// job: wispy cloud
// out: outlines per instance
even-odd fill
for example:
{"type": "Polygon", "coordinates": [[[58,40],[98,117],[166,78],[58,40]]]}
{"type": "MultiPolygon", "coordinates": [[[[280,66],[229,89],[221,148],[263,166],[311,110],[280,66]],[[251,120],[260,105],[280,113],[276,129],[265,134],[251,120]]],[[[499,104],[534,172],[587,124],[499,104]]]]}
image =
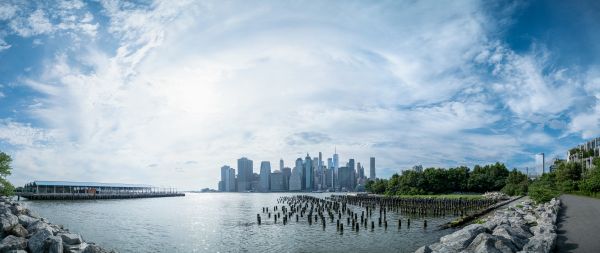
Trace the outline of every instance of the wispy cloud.
{"type": "Polygon", "coordinates": [[[232,164],[240,156],[275,161],[282,157],[290,162],[302,153],[323,151],[329,155],[336,144],[343,160],[352,157],[366,162],[370,156],[377,156],[379,166],[389,172],[419,164],[427,166],[451,166],[500,161],[521,165],[532,159],[532,147],[555,144],[555,138],[581,132],[584,137],[596,134],[600,112],[597,106],[581,106],[588,95],[597,93],[597,75],[553,65],[553,54],[539,41],[532,50],[517,53],[501,36],[520,6],[491,7],[475,1],[453,1],[442,7],[436,1],[360,3],[320,2],[310,4],[291,2],[234,2],[154,1],[142,4],[106,0],[94,9],[79,1],[58,2],[50,6],[0,4],[0,19],[6,22],[7,34],[0,34],[0,54],[12,50],[10,41],[3,41],[9,34],[29,38],[36,47],[49,47],[44,41],[58,40],[66,44],[39,59],[40,69],[11,81],[34,92],[23,118],[5,120],[0,126],[0,138],[11,147],[18,172],[13,177],[21,182],[35,178],[139,182],[159,184],[176,184],[188,188],[215,185],[221,164],[232,164]],[[558,132],[547,133],[546,126],[558,132]]]}

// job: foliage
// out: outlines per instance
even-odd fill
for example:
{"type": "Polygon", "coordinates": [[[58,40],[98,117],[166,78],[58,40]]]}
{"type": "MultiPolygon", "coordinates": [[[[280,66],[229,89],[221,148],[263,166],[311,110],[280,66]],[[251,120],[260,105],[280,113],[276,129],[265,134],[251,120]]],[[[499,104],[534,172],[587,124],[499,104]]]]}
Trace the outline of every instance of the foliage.
{"type": "Polygon", "coordinates": [[[381,179],[377,179],[375,180],[370,180],[366,183],[365,188],[366,191],[377,194],[384,194],[386,190],[387,182],[389,180],[381,179]]]}
{"type": "Polygon", "coordinates": [[[555,173],[548,173],[543,175],[539,178],[531,183],[528,189],[530,198],[538,203],[542,203],[550,201],[551,199],[559,196],[560,192],[557,188],[555,183],[556,181],[556,177],[555,173]]]}
{"type": "Polygon", "coordinates": [[[498,163],[482,166],[476,166],[472,173],[468,167],[463,166],[449,169],[435,168],[428,168],[421,172],[410,170],[403,171],[401,175],[395,174],[388,180],[380,180],[368,182],[365,188],[369,192],[381,194],[383,192],[388,195],[413,195],[436,194],[443,194],[455,192],[477,192],[496,191],[502,189],[505,185],[509,173],[504,164],[498,163]],[[385,190],[381,190],[385,185],[385,190]]]}
{"type": "Polygon", "coordinates": [[[0,189],[0,194],[8,196],[13,194],[14,192],[14,187],[6,178],[6,176],[10,175],[11,173],[12,168],[10,164],[12,162],[12,158],[4,152],[0,152],[0,185],[3,189],[0,189]]]}
{"type": "Polygon", "coordinates": [[[502,188],[502,192],[506,193],[507,195],[514,196],[519,196],[524,195],[527,193],[528,187],[528,176],[520,172],[515,169],[513,169],[509,174],[506,180],[506,185],[502,188]]]}
{"type": "Polygon", "coordinates": [[[558,167],[555,172],[556,176],[557,188],[564,192],[568,192],[577,190],[577,181],[581,180],[582,172],[582,167],[580,163],[570,162],[563,162],[558,165],[558,167]]]}

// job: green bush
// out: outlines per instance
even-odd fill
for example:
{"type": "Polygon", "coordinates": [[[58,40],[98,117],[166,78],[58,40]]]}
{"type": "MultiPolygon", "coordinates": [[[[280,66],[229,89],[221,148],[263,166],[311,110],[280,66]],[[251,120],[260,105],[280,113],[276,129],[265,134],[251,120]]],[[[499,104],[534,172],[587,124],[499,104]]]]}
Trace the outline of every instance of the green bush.
{"type": "Polygon", "coordinates": [[[0,194],[7,196],[13,195],[14,193],[14,187],[5,177],[11,174],[12,167],[11,169],[10,163],[12,162],[12,158],[4,152],[0,152],[0,185],[1,189],[0,190],[0,194]]]}
{"type": "Polygon", "coordinates": [[[555,184],[555,175],[552,173],[544,174],[544,175],[530,184],[528,189],[530,198],[537,203],[544,203],[549,201],[553,198],[558,197],[560,193],[555,184]]]}

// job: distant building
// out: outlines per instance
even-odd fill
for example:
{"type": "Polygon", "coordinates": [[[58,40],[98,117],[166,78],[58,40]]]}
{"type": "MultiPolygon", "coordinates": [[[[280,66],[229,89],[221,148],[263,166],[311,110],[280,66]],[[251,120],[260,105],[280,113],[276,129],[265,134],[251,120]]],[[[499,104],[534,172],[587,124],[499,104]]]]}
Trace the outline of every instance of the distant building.
{"type": "Polygon", "coordinates": [[[359,161],[357,164],[358,179],[362,179],[365,178],[364,167],[363,168],[359,161]]]}
{"type": "Polygon", "coordinates": [[[302,191],[303,189],[302,185],[303,179],[302,172],[304,168],[303,167],[301,161],[300,164],[296,163],[296,166],[293,168],[292,173],[290,177],[289,184],[289,191],[302,191]]]}
{"type": "Polygon", "coordinates": [[[308,153],[305,159],[304,166],[305,188],[303,188],[307,191],[311,191],[313,188],[313,182],[314,178],[313,168],[312,164],[313,164],[312,160],[308,153]]]}
{"type": "Polygon", "coordinates": [[[583,144],[577,146],[569,150],[567,154],[567,161],[572,162],[576,162],[581,163],[583,168],[588,169],[593,168],[593,159],[600,156],[600,137],[597,137],[583,144]]]}
{"type": "Polygon", "coordinates": [[[271,191],[274,192],[279,192],[286,191],[284,184],[284,175],[280,171],[276,171],[270,174],[270,179],[271,191]]]}
{"type": "Polygon", "coordinates": [[[284,160],[282,159],[280,159],[279,168],[280,171],[282,171],[284,167],[284,160]]]}
{"type": "Polygon", "coordinates": [[[332,189],[335,187],[334,176],[335,176],[335,172],[333,164],[333,158],[328,158],[327,161],[328,165],[327,166],[328,169],[327,174],[327,179],[328,183],[327,184],[330,189],[332,189]]]}
{"type": "Polygon", "coordinates": [[[225,165],[221,167],[221,179],[219,182],[219,189],[217,189],[221,192],[230,192],[235,191],[235,170],[229,166],[225,165]]]}
{"type": "Polygon", "coordinates": [[[260,184],[259,191],[264,192],[268,192],[270,189],[270,181],[271,169],[270,162],[268,161],[262,161],[261,163],[260,176],[260,184]]]}
{"type": "Polygon", "coordinates": [[[369,179],[374,180],[376,179],[375,161],[375,157],[370,157],[370,170],[369,179]]]}
{"type": "Polygon", "coordinates": [[[281,171],[283,178],[284,188],[286,191],[289,190],[289,183],[292,172],[292,169],[288,167],[284,167],[281,171]]]}
{"type": "Polygon", "coordinates": [[[253,174],[253,161],[245,157],[243,157],[237,160],[238,167],[237,188],[238,193],[239,192],[244,192],[252,190],[253,174]]]}
{"type": "Polygon", "coordinates": [[[348,167],[340,167],[338,170],[338,181],[340,190],[352,191],[354,187],[352,180],[352,169],[348,167]]]}

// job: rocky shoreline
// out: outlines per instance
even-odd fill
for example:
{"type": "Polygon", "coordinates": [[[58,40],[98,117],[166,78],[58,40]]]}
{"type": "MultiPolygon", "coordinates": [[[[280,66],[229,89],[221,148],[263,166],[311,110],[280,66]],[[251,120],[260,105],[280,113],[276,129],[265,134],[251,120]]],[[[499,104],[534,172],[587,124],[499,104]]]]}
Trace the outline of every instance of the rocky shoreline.
{"type": "Polygon", "coordinates": [[[114,252],[105,249],[90,242],[85,242],[80,235],[70,232],[59,225],[51,224],[44,219],[31,212],[30,210],[22,206],[21,204],[6,197],[2,196],[0,199],[0,232],[2,240],[0,242],[0,252],[6,252],[23,253],[27,252],[36,253],[103,253],[114,252]]]}
{"type": "Polygon", "coordinates": [[[561,204],[560,200],[554,199],[545,204],[535,205],[529,200],[520,202],[520,204],[503,210],[498,210],[484,222],[481,224],[471,224],[453,233],[440,238],[440,241],[431,245],[421,247],[416,252],[420,253],[437,252],[500,252],[504,253],[513,252],[540,252],[547,253],[552,251],[555,245],[557,236],[556,231],[556,223],[559,209],[561,204]]]}

